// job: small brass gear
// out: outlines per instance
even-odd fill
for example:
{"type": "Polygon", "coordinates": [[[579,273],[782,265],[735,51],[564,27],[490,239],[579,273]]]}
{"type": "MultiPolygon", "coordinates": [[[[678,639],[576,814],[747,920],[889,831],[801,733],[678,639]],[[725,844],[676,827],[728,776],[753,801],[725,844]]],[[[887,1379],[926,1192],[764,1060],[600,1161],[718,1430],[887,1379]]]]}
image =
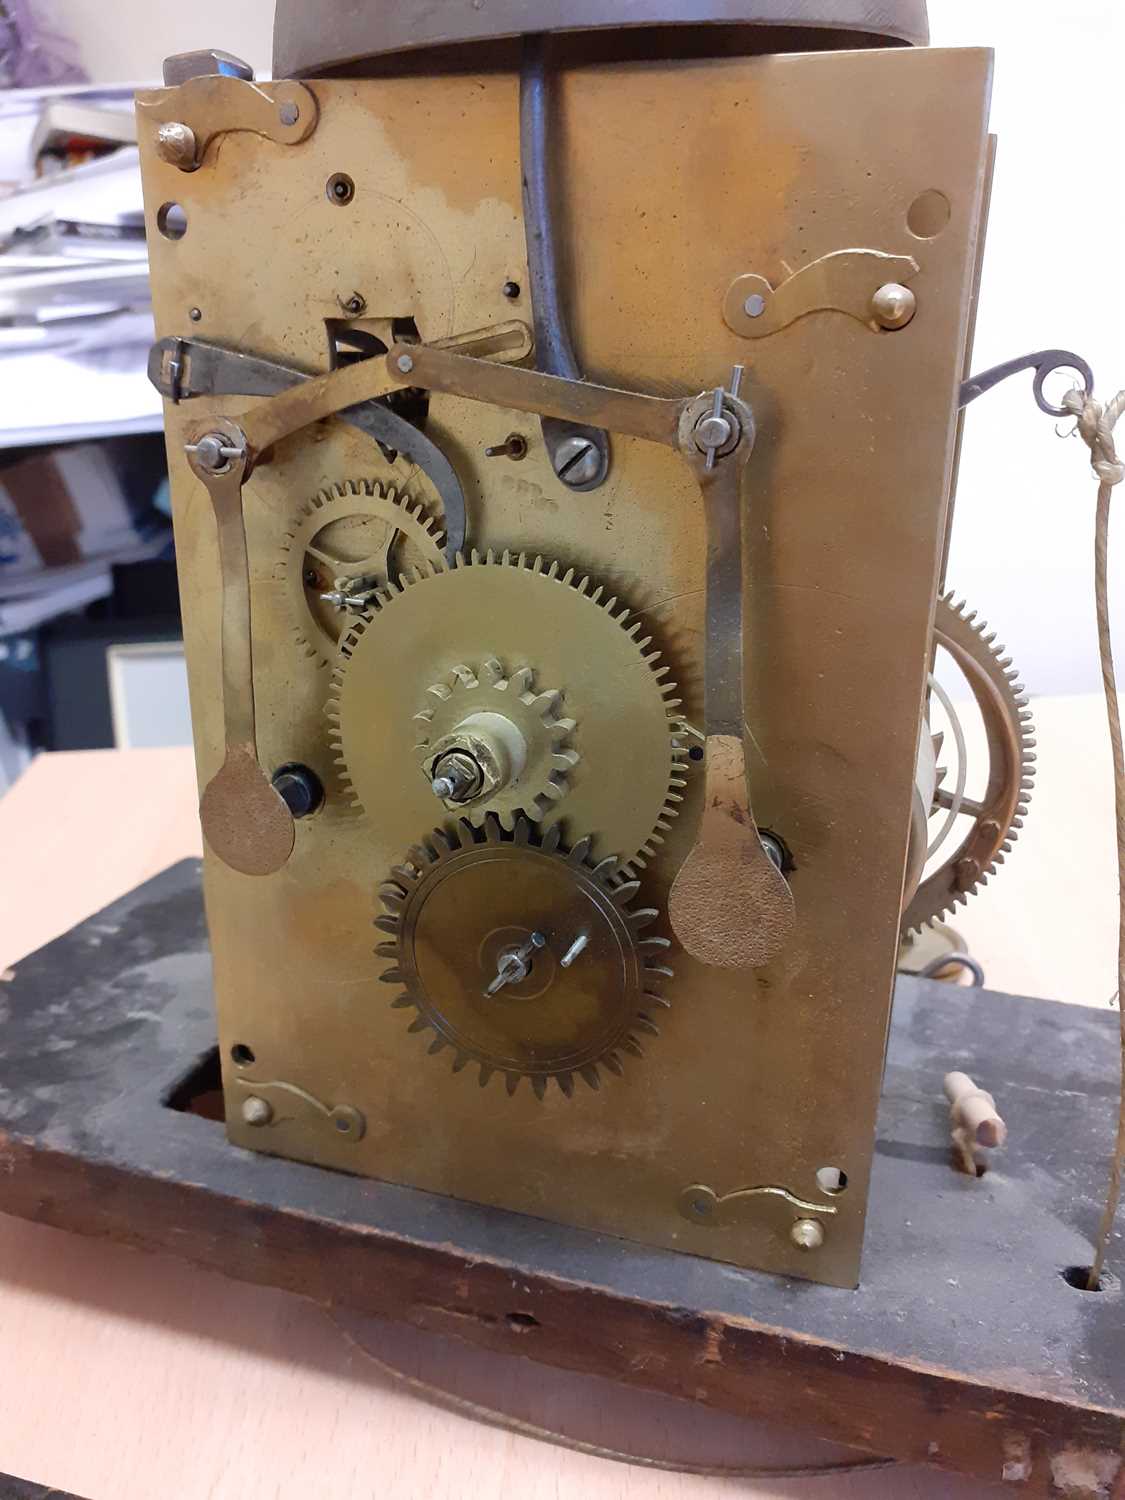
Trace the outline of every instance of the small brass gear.
{"type": "MultiPolygon", "coordinates": [[[[1034,724],[1027,697],[1010,658],[983,620],[950,593],[938,599],[933,632],[934,643],[954,659],[969,685],[984,724],[989,756],[987,783],[981,798],[962,798],[959,807],[973,819],[970,828],[943,862],[919,883],[904,911],[902,929],[905,934],[951,913],[988,880],[1010,851],[1026,816],[1035,773],[1034,724]]],[[[949,809],[953,800],[939,770],[934,809],[949,809]]]]}
{"type": "Polygon", "coordinates": [[[499,1074],[512,1095],[525,1077],[540,1100],[552,1081],[569,1099],[578,1080],[599,1089],[603,1070],[620,1076],[624,1057],[643,1057],[641,1037],[660,1034],[652,1012],[669,1005],[656,986],[672,973],[665,962],[668,939],[642,935],[658,918],[656,909],[632,907],[639,883],[622,877],[617,859],[591,860],[589,838],[565,848],[557,823],[543,833],[521,815],[510,833],[490,814],[479,831],[463,820],[449,830],[437,829],[394,868],[378,894],[384,912],[375,923],[390,939],[377,945],[376,955],[389,964],[379,979],[403,988],[391,1005],[416,1012],[408,1031],[432,1033],[428,1052],[450,1051],[454,1073],[475,1063],[481,1086],[499,1074]]]}
{"type": "MultiPolygon", "coordinates": [[[[538,819],[546,826],[562,818],[576,834],[592,830],[597,856],[616,855],[626,869],[640,869],[654,852],[681,803],[687,752],[675,686],[651,639],[625,606],[573,570],[523,554],[474,552],[450,565],[440,557],[380,590],[369,616],[358,618],[341,639],[326,710],[340,779],[356,807],[378,821],[381,837],[402,848],[444,808],[419,757],[416,714],[427,685],[449,679],[456,666],[495,659],[510,682],[525,668],[558,693],[573,721],[573,759],[565,770],[565,798],[555,798],[543,779],[532,788],[542,800],[538,819]]],[[[515,794],[504,807],[505,819],[522,801],[515,794]]]]}
{"type": "Polygon", "coordinates": [[[364,479],[349,481],[321,490],[302,508],[284,542],[281,578],[287,591],[296,637],[308,656],[325,666],[334,659],[339,638],[350,622],[350,616],[320,596],[337,588],[342,579],[353,580],[368,590],[385,586],[402,572],[441,557],[444,538],[440,526],[416,499],[388,482],[364,479]]]}
{"type": "Polygon", "coordinates": [[[531,666],[508,671],[498,659],[489,656],[478,667],[456,664],[445,680],[432,684],[427,691],[427,705],[414,715],[421,736],[415,749],[427,776],[436,757],[457,743],[459,726],[496,721],[510,727],[509,739],[518,746],[521,763],[512,779],[490,791],[487,786],[460,808],[456,798],[447,799],[446,806],[480,827],[489,813],[496,815],[504,829],[511,830],[520,811],[535,820],[564,795],[567,775],[578,764],[579,755],[570,743],[576,722],[561,715],[562,695],[556,690],[538,691],[531,666]]]}

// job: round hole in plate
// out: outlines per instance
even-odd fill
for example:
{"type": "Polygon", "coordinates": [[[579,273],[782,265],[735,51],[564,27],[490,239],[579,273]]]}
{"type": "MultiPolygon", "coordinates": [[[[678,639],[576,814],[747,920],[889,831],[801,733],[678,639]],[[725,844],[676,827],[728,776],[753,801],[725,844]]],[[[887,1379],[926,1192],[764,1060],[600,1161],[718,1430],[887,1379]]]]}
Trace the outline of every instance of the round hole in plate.
{"type": "Polygon", "coordinates": [[[345,205],[351,202],[355,194],[355,185],[353,179],[345,173],[334,173],[329,178],[326,184],[326,195],[331,202],[339,206],[345,205]]]}
{"type": "Polygon", "coordinates": [[[911,233],[921,239],[932,239],[941,233],[949,222],[951,211],[949,199],[939,189],[928,189],[917,196],[907,210],[907,224],[911,233]]]}
{"type": "Polygon", "coordinates": [[[157,212],[157,227],[162,236],[170,240],[179,240],[186,234],[188,223],[186,212],[179,202],[169,201],[161,205],[157,212]]]}
{"type": "Polygon", "coordinates": [[[1113,1293],[1120,1292],[1121,1284],[1119,1280],[1114,1274],[1103,1270],[1099,1284],[1092,1288],[1088,1286],[1090,1267],[1083,1265],[1072,1265],[1066,1267],[1059,1273],[1068,1286],[1082,1293],[1113,1293]]]}
{"type": "Polygon", "coordinates": [[[241,1043],[236,1043],[232,1045],[230,1054],[233,1062],[238,1066],[243,1067],[252,1064],[255,1060],[255,1053],[248,1045],[241,1043]]]}
{"type": "Polygon", "coordinates": [[[824,1166],[816,1170],[816,1178],[818,1186],[822,1192],[831,1195],[838,1195],[846,1190],[848,1183],[847,1173],[835,1166],[824,1166]]]}
{"type": "Polygon", "coordinates": [[[698,762],[704,758],[704,750],[702,746],[698,745],[694,745],[690,747],[688,754],[691,760],[698,762]]]}

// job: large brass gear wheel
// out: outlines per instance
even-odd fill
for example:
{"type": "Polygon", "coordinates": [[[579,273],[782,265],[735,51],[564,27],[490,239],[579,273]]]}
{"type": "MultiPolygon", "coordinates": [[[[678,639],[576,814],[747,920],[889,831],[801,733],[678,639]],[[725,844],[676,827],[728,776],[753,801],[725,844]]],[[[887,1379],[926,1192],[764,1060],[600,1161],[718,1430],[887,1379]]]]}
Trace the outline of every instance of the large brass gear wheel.
{"type": "MultiPolygon", "coordinates": [[[[1012,662],[982,619],[948,593],[938,600],[933,633],[935,645],[953,657],[970,687],[985,728],[989,760],[986,788],[979,798],[962,798],[958,806],[972,818],[971,825],[940,865],[921,881],[904,910],[902,930],[909,933],[952,912],[989,878],[1010,851],[1027,812],[1034,776],[1034,728],[1029,703],[1012,662]]],[[[951,795],[947,787],[938,786],[934,808],[950,808],[951,795]]]]}
{"type": "Polygon", "coordinates": [[[441,558],[444,538],[440,526],[417,500],[391,483],[364,479],[337,484],[320,491],[302,508],[284,542],[281,575],[287,593],[294,630],[306,654],[325,667],[335,658],[338,640],[352,617],[320,598],[344,578],[362,580],[366,588],[384,587],[402,572],[441,558]]]}
{"type": "Polygon", "coordinates": [[[415,749],[422,769],[429,778],[458,742],[461,727],[501,719],[511,724],[522,759],[514,776],[491,792],[485,785],[471,801],[446,800],[448,810],[459,813],[479,827],[490,813],[498,817],[501,825],[510,832],[520,811],[535,820],[565,794],[566,778],[580,760],[570,741],[576,723],[562,714],[562,695],[554,690],[539,691],[531,667],[522,667],[509,673],[496,658],[488,658],[476,668],[459,662],[445,680],[429,686],[426,705],[414,715],[419,739],[415,749]]]}
{"type": "MultiPolygon", "coordinates": [[[[660,842],[681,799],[686,751],[675,688],[642,626],[617,601],[572,571],[523,554],[474,553],[450,566],[438,560],[380,592],[371,616],[357,621],[342,638],[326,709],[341,779],[356,805],[378,822],[381,839],[404,848],[447,807],[435,794],[418,750],[418,725],[414,720],[428,686],[447,677],[459,665],[497,661],[511,681],[525,668],[559,696],[567,717],[574,721],[572,748],[577,756],[565,770],[564,795],[539,812],[544,827],[564,818],[575,835],[592,830],[597,857],[615,855],[625,868],[640,868],[660,842]]],[[[514,797],[504,817],[517,806],[534,817],[533,797],[514,797]]]]}
{"type": "Polygon", "coordinates": [[[462,821],[447,832],[438,828],[395,869],[378,893],[385,912],[375,924],[390,936],[375,952],[391,965],[379,978],[404,989],[391,1004],[416,1012],[408,1030],[430,1033],[429,1053],[450,1052],[455,1073],[475,1063],[481,1085],[501,1074],[511,1095],[525,1077],[541,1100],[552,1080],[569,1099],[578,1080],[599,1089],[603,1069],[621,1075],[624,1056],[642,1057],[641,1036],[659,1034],[652,1012],[668,1005],[656,986],[671,973],[664,962],[668,939],[640,935],[658,918],[655,909],[631,907],[639,883],[622,879],[616,859],[592,863],[588,838],[566,850],[557,823],[542,834],[522,816],[510,834],[491,816],[481,831],[462,821]]]}

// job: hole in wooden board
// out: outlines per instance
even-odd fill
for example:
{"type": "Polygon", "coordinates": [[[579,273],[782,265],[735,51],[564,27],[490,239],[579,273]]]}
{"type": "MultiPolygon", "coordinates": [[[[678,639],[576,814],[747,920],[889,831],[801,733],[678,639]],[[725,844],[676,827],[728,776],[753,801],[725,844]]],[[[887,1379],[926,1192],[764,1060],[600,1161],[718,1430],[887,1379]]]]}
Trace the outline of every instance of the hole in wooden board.
{"type": "Polygon", "coordinates": [[[941,233],[949,222],[951,211],[949,199],[939,189],[929,189],[918,195],[911,204],[907,212],[907,224],[910,232],[920,239],[932,239],[941,233]]]}

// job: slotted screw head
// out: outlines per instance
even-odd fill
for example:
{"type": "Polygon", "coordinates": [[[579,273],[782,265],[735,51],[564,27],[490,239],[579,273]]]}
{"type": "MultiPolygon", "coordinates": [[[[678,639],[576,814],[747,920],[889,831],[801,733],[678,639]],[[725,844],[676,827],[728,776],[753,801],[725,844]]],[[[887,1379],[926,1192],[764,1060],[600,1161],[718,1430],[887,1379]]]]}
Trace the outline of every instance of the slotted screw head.
{"type": "Polygon", "coordinates": [[[576,487],[589,483],[597,477],[601,467],[601,456],[595,444],[586,437],[576,435],[564,439],[554,450],[552,460],[556,475],[569,486],[576,487]]]}

